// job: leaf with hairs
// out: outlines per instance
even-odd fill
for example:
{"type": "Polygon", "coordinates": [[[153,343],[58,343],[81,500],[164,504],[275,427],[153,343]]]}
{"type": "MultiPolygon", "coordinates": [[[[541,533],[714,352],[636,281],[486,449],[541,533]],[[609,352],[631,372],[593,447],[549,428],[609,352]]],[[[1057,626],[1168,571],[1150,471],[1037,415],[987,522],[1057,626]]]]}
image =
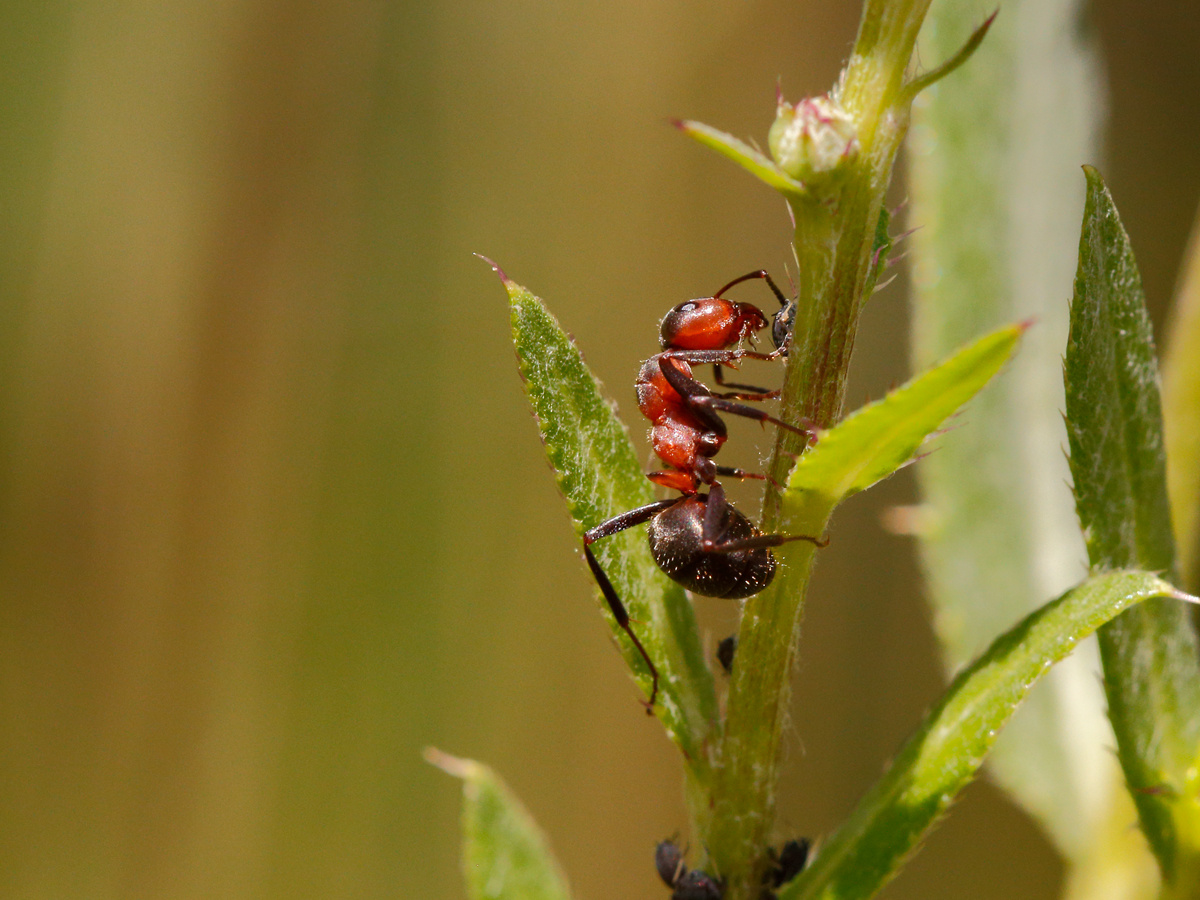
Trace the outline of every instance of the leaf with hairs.
{"type": "Polygon", "coordinates": [[[903,747],[882,779],[870,790],[840,829],[826,842],[810,867],[778,892],[778,900],[862,900],[875,894],[895,873],[978,770],[998,734],[1036,682],[1085,637],[1128,608],[1156,596],[1196,602],[1151,573],[1115,572],[1096,576],[1031,614],[996,640],[984,654],[957,677],[913,737],[903,747]]]}
{"type": "Polygon", "coordinates": [[[463,870],[469,900],[571,900],[567,881],[551,852],[545,837],[530,814],[502,780],[489,767],[473,760],[457,758],[429,747],[425,752],[425,760],[464,782],[464,800],[462,816],[463,846],[463,870]]]}
{"type": "MultiPolygon", "coordinates": [[[[498,271],[509,295],[514,342],[525,390],[535,414],[546,453],[579,535],[619,513],[653,502],[655,497],[627,432],[575,344],[537,297],[498,271]]],[[[701,781],[707,767],[707,740],[718,718],[713,677],[705,660],[694,613],[684,591],[661,572],[651,555],[642,529],[631,529],[594,543],[594,553],[629,612],[635,630],[660,672],[660,695],[655,711],[701,781]]],[[[645,693],[649,691],[650,677],[644,661],[601,599],[599,604],[624,657],[645,693]]]]}
{"type": "MultiPolygon", "coordinates": [[[[1096,169],[1085,167],[1088,188],[1065,364],[1066,414],[1076,505],[1093,572],[1133,567],[1170,573],[1174,567],[1174,544],[1167,493],[1164,446],[1154,342],[1137,263],[1109,192],[1096,169]]],[[[1118,755],[1139,814],[1140,823],[1169,885],[1200,887],[1200,798],[1197,794],[1197,755],[1200,750],[1200,646],[1188,612],[1173,603],[1157,602],[1141,607],[1099,631],[1110,719],[1117,737],[1118,755]]]]}

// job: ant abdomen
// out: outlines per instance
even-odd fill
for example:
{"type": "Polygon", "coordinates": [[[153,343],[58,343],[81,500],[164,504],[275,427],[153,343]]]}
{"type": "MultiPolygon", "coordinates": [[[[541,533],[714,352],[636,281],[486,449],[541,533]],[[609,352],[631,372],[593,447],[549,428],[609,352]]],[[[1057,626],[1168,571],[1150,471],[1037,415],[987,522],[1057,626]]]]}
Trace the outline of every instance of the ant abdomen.
{"type": "Polygon", "coordinates": [[[720,522],[714,533],[718,535],[716,546],[705,551],[703,543],[704,520],[708,506],[708,495],[685,498],[656,516],[649,523],[648,535],[651,552],[660,568],[671,578],[695,594],[726,599],[742,599],[761,592],[773,579],[776,563],[770,550],[764,547],[725,550],[723,546],[762,537],[763,533],[745,516],[730,504],[724,504],[720,522]]]}

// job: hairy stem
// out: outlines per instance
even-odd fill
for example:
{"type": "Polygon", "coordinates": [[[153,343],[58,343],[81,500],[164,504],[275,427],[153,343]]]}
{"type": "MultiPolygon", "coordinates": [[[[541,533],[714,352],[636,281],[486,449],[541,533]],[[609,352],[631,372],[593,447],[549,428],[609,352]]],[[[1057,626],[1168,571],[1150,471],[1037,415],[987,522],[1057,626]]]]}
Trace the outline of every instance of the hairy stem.
{"type": "MultiPolygon", "coordinates": [[[[852,57],[831,99],[853,117],[857,146],[833,192],[789,198],[796,224],[795,245],[800,267],[798,309],[783,396],[783,418],[797,423],[803,417],[825,427],[840,418],[859,313],[874,281],[872,254],[876,229],[896,155],[909,123],[908,97],[904,96],[904,77],[929,0],[867,0],[852,57]]],[[[814,555],[811,545],[796,542],[781,550],[780,574],[772,587],[747,601],[739,636],[739,656],[754,663],[734,668],[713,785],[711,831],[704,836],[714,867],[725,880],[727,900],[757,899],[774,817],[779,754],[805,594],[814,555]]],[[[780,429],[770,466],[771,478],[781,485],[802,447],[798,437],[780,429]]],[[[778,490],[769,487],[763,516],[765,530],[788,532],[816,524],[784,521],[778,490]]]]}

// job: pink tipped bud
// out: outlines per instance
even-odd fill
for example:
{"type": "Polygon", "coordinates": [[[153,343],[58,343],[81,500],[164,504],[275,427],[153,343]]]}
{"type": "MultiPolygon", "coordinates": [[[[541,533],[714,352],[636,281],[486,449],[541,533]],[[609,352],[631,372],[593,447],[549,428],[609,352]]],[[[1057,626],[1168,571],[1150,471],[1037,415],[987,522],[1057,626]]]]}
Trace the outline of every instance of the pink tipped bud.
{"type": "Polygon", "coordinates": [[[858,152],[858,143],[855,123],[849,114],[827,94],[803,99],[793,105],[779,100],[776,119],[769,130],[768,144],[772,156],[781,169],[793,178],[813,188],[834,181],[858,152]]]}

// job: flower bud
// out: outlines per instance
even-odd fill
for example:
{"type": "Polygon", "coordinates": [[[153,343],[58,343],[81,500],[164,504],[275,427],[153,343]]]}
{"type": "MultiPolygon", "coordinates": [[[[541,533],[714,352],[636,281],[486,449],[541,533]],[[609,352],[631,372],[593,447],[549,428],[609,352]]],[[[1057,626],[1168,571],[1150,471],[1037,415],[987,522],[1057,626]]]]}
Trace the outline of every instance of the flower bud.
{"type": "Polygon", "coordinates": [[[841,106],[827,95],[802,99],[793,105],[780,100],[776,118],[769,131],[768,143],[771,154],[782,171],[813,189],[833,182],[857,154],[859,146],[854,121],[841,106]]]}

